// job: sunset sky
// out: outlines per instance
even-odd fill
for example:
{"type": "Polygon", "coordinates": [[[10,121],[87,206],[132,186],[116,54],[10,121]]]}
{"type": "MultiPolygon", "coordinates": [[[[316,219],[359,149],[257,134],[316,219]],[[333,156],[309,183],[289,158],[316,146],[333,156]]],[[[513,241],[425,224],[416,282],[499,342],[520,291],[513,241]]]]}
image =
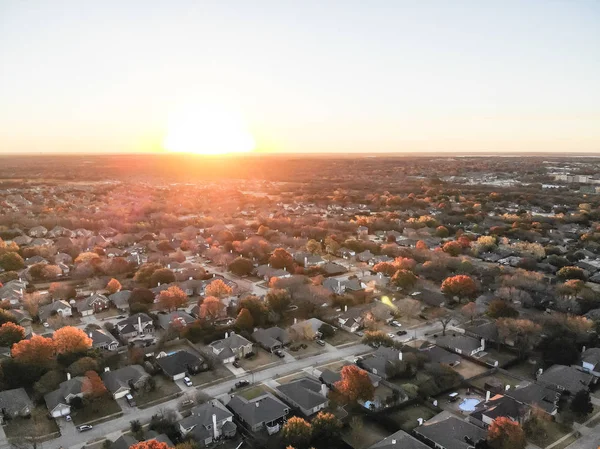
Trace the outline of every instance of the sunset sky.
{"type": "Polygon", "coordinates": [[[250,135],[258,151],[306,153],[310,152],[521,151],[600,152],[600,2],[593,0],[500,1],[398,0],[319,0],[112,1],[4,0],[0,3],[0,154],[12,152],[163,152],[167,141],[184,150],[197,144],[248,149],[250,135]],[[181,111],[196,111],[190,117],[182,118],[181,111]]]}

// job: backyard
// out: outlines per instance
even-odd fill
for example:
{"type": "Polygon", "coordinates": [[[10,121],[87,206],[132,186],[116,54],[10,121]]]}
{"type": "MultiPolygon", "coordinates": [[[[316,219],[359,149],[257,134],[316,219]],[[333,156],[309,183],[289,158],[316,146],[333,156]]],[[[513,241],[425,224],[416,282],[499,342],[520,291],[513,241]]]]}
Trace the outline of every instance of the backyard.
{"type": "Polygon", "coordinates": [[[342,432],[342,438],[345,441],[355,449],[365,449],[369,448],[376,443],[389,436],[390,432],[374,419],[360,415],[356,415],[349,419],[349,426],[345,426],[342,432]]]}
{"type": "Polygon", "coordinates": [[[461,361],[458,365],[453,367],[454,370],[461,375],[464,379],[468,379],[475,376],[486,372],[489,368],[482,366],[471,361],[465,359],[461,359],[461,361]]]}
{"type": "Polygon", "coordinates": [[[509,385],[513,388],[522,382],[521,380],[506,373],[499,371],[491,374],[483,377],[480,377],[469,382],[472,384],[472,385],[482,390],[486,390],[485,384],[491,381],[496,380],[502,383],[503,388],[509,385]]]}
{"type": "Polygon", "coordinates": [[[429,408],[421,404],[411,406],[392,412],[386,412],[386,416],[390,419],[401,429],[407,432],[410,432],[418,426],[418,418],[422,418],[426,421],[436,415],[436,412],[429,408]]]}

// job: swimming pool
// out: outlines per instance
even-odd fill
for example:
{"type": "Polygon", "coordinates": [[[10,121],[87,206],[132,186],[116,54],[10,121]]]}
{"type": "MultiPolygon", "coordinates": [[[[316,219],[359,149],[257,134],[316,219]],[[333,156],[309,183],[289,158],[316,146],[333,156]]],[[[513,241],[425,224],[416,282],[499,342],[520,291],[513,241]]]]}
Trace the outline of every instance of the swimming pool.
{"type": "Polygon", "coordinates": [[[459,409],[463,411],[471,412],[475,410],[476,406],[481,402],[479,399],[473,398],[465,398],[459,405],[459,409]]]}

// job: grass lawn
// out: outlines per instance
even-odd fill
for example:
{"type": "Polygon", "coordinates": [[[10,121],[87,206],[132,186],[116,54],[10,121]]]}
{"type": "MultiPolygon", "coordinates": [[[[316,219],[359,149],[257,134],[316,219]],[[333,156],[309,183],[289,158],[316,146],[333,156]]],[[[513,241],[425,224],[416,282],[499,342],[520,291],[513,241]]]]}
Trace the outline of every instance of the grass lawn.
{"type": "Polygon", "coordinates": [[[528,441],[542,448],[544,448],[562,437],[572,431],[571,427],[564,426],[559,423],[551,421],[547,421],[544,426],[545,430],[545,435],[533,437],[528,437],[528,441]]]}
{"type": "Polygon", "coordinates": [[[110,397],[108,397],[86,404],[81,410],[72,411],[72,417],[74,425],[80,425],[101,419],[101,418],[121,412],[121,409],[117,402],[110,397]]]}
{"type": "Polygon", "coordinates": [[[535,373],[538,367],[534,364],[532,364],[527,361],[524,361],[520,363],[511,367],[507,370],[511,373],[529,380],[535,380],[535,373]]]}
{"type": "Polygon", "coordinates": [[[194,386],[198,386],[209,383],[219,381],[223,381],[229,378],[233,378],[233,375],[226,367],[219,363],[216,363],[213,369],[199,373],[195,375],[189,376],[194,386]]]}
{"type": "Polygon", "coordinates": [[[338,346],[343,344],[359,342],[360,337],[340,329],[333,333],[335,334],[331,337],[323,339],[328,343],[334,346],[338,346]]]}
{"type": "Polygon", "coordinates": [[[181,391],[179,387],[172,381],[161,375],[154,376],[156,384],[156,388],[151,392],[139,391],[134,393],[135,400],[138,406],[139,407],[154,401],[158,401],[162,398],[168,397],[181,391]]]}
{"type": "Polygon", "coordinates": [[[504,386],[509,385],[514,388],[514,387],[522,382],[517,378],[507,375],[501,372],[496,372],[496,373],[483,377],[474,380],[469,383],[485,391],[485,383],[492,379],[496,379],[500,381],[504,386]]]}
{"type": "Polygon", "coordinates": [[[287,352],[295,358],[303,358],[321,353],[325,351],[324,347],[320,346],[314,341],[303,341],[296,343],[292,343],[288,349],[287,347],[287,352]],[[302,344],[308,346],[304,349],[300,348],[298,350],[294,351],[290,348],[297,347],[302,344]]]}
{"type": "Polygon", "coordinates": [[[388,413],[388,417],[394,420],[401,429],[407,432],[410,432],[418,426],[417,418],[423,418],[425,421],[431,418],[437,413],[432,410],[422,405],[414,405],[409,407],[398,410],[392,413],[388,413]]]}
{"type": "Polygon", "coordinates": [[[593,417],[598,413],[600,412],[600,408],[599,406],[593,405],[593,411],[585,417],[583,418],[577,418],[576,417],[575,422],[580,423],[580,424],[585,422],[593,417]]]}
{"type": "Polygon", "coordinates": [[[250,400],[269,392],[269,391],[265,386],[261,385],[257,385],[240,391],[238,394],[248,400],[250,400]]]}
{"type": "Polygon", "coordinates": [[[486,372],[489,368],[484,367],[466,359],[462,359],[460,363],[457,366],[453,367],[454,371],[455,371],[461,375],[466,379],[468,379],[482,373],[486,372]]]}
{"type": "Polygon", "coordinates": [[[385,429],[372,420],[366,418],[361,415],[353,416],[349,421],[349,425],[344,427],[342,431],[342,438],[355,449],[366,449],[370,447],[374,444],[387,437],[390,433],[385,429]]]}
{"type": "Polygon", "coordinates": [[[47,419],[47,410],[45,408],[37,407],[32,412],[31,418],[27,419],[20,418],[9,421],[4,427],[4,429],[7,439],[12,440],[16,440],[29,437],[42,437],[55,432],[59,432],[59,428],[54,419],[47,419]]]}
{"type": "Polygon", "coordinates": [[[255,345],[254,350],[255,356],[249,359],[243,358],[239,360],[239,363],[242,368],[248,371],[252,371],[277,362],[281,362],[281,359],[275,355],[262,349],[255,345]]]}
{"type": "Polygon", "coordinates": [[[123,314],[123,312],[116,308],[108,308],[110,309],[94,314],[94,315],[96,319],[101,320],[108,318],[111,318],[123,314]]]}

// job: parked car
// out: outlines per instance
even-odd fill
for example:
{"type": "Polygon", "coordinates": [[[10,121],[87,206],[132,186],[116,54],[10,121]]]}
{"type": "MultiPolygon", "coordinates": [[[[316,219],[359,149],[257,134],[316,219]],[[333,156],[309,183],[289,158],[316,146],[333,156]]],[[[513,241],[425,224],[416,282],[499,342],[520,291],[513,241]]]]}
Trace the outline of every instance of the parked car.
{"type": "Polygon", "coordinates": [[[396,334],[396,335],[401,336],[408,334],[407,333],[407,331],[403,330],[399,330],[401,331],[397,331],[396,334]]]}
{"type": "Polygon", "coordinates": [[[393,339],[395,336],[395,334],[393,333],[389,333],[387,334],[388,336],[389,337],[393,339]]]}
{"type": "Polygon", "coordinates": [[[72,419],[70,415],[66,415],[65,418],[65,420],[69,422],[73,420],[72,419]]]}
{"type": "Polygon", "coordinates": [[[126,401],[128,402],[129,406],[134,407],[136,406],[136,404],[135,400],[131,394],[127,394],[125,397],[126,401]]]}
{"type": "Polygon", "coordinates": [[[236,382],[235,385],[236,388],[241,388],[249,385],[249,381],[245,380],[243,380],[236,382]]]}
{"type": "Polygon", "coordinates": [[[396,327],[401,327],[402,325],[401,323],[396,320],[393,320],[391,324],[396,327]]]}
{"type": "Polygon", "coordinates": [[[280,358],[284,358],[285,356],[284,352],[281,350],[278,350],[274,351],[274,354],[280,358]]]}
{"type": "Polygon", "coordinates": [[[93,426],[89,425],[82,425],[77,427],[77,430],[81,432],[88,431],[93,429],[93,426]]]}
{"type": "Polygon", "coordinates": [[[240,368],[240,365],[238,361],[236,360],[235,359],[232,363],[233,366],[237,368],[240,368]]]}
{"type": "Polygon", "coordinates": [[[321,346],[325,346],[325,342],[323,340],[319,339],[315,341],[317,342],[316,343],[321,346]]]}
{"type": "Polygon", "coordinates": [[[183,378],[183,380],[184,384],[188,387],[192,387],[192,382],[190,378],[186,376],[186,377],[183,378]]]}

